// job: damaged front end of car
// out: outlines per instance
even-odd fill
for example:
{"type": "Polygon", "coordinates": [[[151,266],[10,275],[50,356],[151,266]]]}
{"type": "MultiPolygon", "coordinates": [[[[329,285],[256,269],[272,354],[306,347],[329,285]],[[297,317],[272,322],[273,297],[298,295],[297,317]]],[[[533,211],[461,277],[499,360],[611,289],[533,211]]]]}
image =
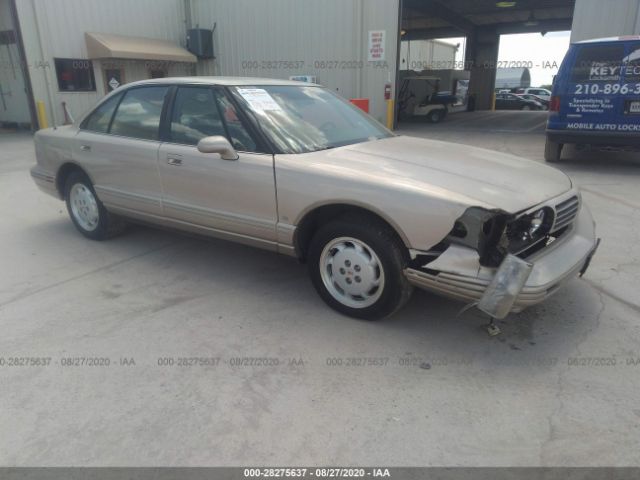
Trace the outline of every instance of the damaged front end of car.
{"type": "Polygon", "coordinates": [[[578,192],[573,192],[560,198],[513,215],[500,209],[490,209],[474,206],[468,208],[456,219],[450,232],[439,244],[425,252],[412,252],[412,264],[405,272],[411,283],[421,288],[475,305],[494,318],[504,318],[511,312],[517,312],[542,301],[557,290],[564,281],[575,276],[590,259],[596,248],[594,224],[588,209],[583,210],[578,192]],[[559,244],[563,245],[561,250],[572,249],[549,258],[551,251],[557,251],[559,244]]]}

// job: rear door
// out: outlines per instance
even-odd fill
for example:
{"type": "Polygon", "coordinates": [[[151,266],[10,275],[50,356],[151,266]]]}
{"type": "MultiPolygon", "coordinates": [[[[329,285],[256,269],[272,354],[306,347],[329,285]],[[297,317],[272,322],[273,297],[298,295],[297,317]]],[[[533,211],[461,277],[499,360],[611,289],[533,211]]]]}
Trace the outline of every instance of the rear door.
{"type": "Polygon", "coordinates": [[[275,248],[277,215],[275,185],[272,154],[264,153],[224,89],[211,86],[195,86],[185,85],[177,87],[171,109],[167,115],[166,138],[159,151],[159,168],[162,182],[164,213],[168,219],[213,230],[220,234],[226,234],[236,240],[275,248]],[[200,153],[196,145],[201,138],[216,135],[226,136],[239,154],[238,160],[223,160],[218,153],[200,153]]]}
{"type": "Polygon", "coordinates": [[[640,133],[640,42],[629,42],[625,53],[624,64],[623,84],[627,93],[624,97],[624,118],[622,122],[630,132],[640,133]]]}
{"type": "Polygon", "coordinates": [[[160,122],[168,86],[145,86],[132,88],[119,95],[112,97],[95,110],[93,114],[83,123],[74,143],[74,156],[90,175],[99,198],[106,206],[132,214],[139,213],[156,216],[162,216],[161,191],[158,167],[158,152],[160,145],[159,134],[160,122]]]}
{"type": "Polygon", "coordinates": [[[612,42],[575,45],[576,52],[566,86],[562,94],[560,114],[566,129],[571,130],[618,134],[631,131],[639,119],[630,111],[636,108],[635,99],[640,100],[640,75],[635,75],[633,64],[628,59],[640,49],[637,42],[619,42],[612,42]]]}

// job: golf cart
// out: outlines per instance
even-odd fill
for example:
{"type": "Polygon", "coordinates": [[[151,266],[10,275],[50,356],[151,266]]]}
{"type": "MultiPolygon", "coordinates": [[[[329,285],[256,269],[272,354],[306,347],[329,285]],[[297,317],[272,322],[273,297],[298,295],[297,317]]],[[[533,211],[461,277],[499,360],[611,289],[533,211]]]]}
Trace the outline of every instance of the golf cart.
{"type": "Polygon", "coordinates": [[[412,76],[403,78],[399,93],[398,100],[398,114],[399,120],[424,117],[432,123],[438,123],[443,120],[448,112],[448,107],[456,103],[457,99],[451,92],[446,91],[440,92],[440,79],[437,77],[419,76],[412,76]]]}

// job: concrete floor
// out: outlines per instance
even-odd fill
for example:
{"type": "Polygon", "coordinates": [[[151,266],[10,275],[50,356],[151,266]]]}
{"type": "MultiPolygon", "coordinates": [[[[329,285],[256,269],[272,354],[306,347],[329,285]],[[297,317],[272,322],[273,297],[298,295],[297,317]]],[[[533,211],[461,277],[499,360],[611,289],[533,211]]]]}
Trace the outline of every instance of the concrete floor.
{"type": "MultiPolygon", "coordinates": [[[[584,198],[593,211],[603,243],[585,279],[573,281],[560,295],[501,324],[502,334],[491,339],[480,326],[485,320],[473,311],[456,318],[460,304],[418,291],[405,310],[385,321],[370,323],[344,318],[328,309],[313,291],[304,267],[287,258],[221,241],[208,241],[136,226],[125,235],[101,244],[81,238],[69,221],[63,203],[38,192],[27,174],[34,157],[30,136],[5,134],[0,136],[0,352],[0,457],[0,465],[98,466],[131,465],[382,465],[389,466],[460,465],[469,466],[640,465],[640,348],[640,204],[638,155],[567,153],[567,159],[558,165],[583,187],[584,198]],[[220,357],[218,366],[159,366],[157,360],[168,357],[220,357]],[[107,357],[111,366],[62,366],[69,357],[107,357]],[[51,357],[49,366],[6,366],[10,357],[51,357]],[[268,357],[275,366],[231,366],[234,357],[268,357]],[[380,366],[345,366],[349,358],[381,358],[380,366]]],[[[443,125],[403,125],[402,133],[472,144],[542,160],[544,115],[531,111],[452,115],[443,125]]]]}

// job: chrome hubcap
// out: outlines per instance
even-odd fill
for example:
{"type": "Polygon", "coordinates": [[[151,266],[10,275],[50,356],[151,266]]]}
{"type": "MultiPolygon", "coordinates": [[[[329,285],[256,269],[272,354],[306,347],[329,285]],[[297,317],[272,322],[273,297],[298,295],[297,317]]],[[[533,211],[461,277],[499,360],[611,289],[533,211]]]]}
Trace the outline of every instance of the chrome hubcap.
{"type": "Polygon", "coordinates": [[[86,231],[92,231],[97,228],[99,220],[99,211],[96,199],[91,190],[81,183],[74,184],[70,191],[70,205],[73,216],[77,223],[86,231]]]}
{"type": "Polygon", "coordinates": [[[334,299],[346,306],[353,308],[365,308],[375,303],[380,297],[383,291],[385,278],[381,263],[375,252],[365,243],[354,238],[346,237],[341,237],[333,240],[326,245],[322,252],[319,262],[321,277],[325,286],[334,299]]]}

